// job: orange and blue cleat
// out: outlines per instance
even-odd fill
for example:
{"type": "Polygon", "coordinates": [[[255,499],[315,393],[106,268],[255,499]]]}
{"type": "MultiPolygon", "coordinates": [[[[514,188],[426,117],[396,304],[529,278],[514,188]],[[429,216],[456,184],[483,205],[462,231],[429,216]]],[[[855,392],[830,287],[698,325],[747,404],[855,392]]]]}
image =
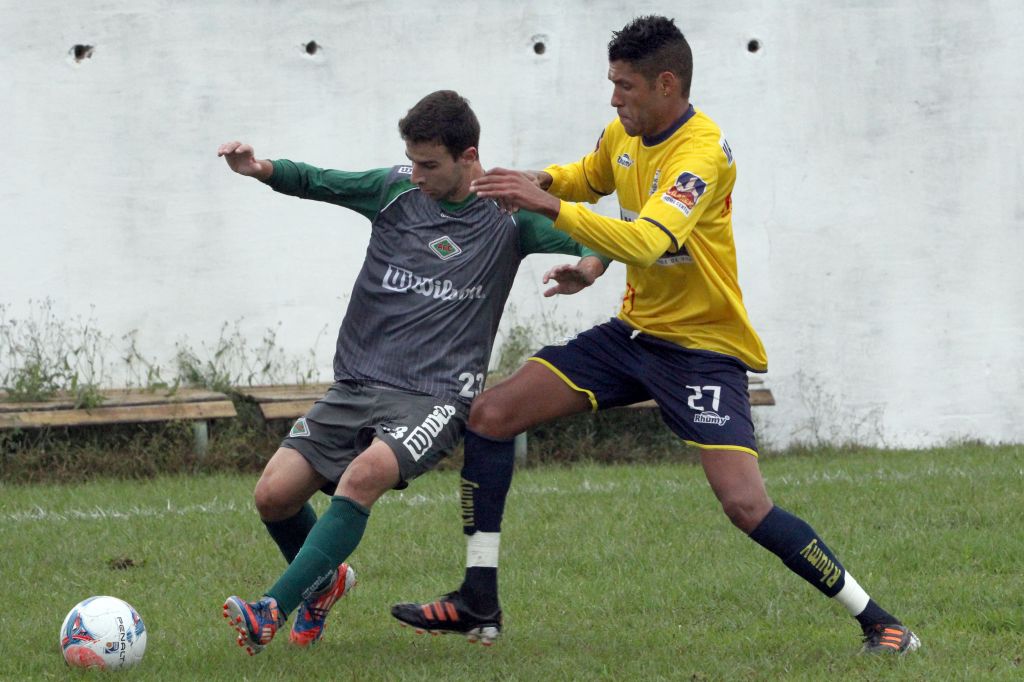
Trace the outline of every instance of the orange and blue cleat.
{"type": "Polygon", "coordinates": [[[249,603],[236,596],[230,596],[223,605],[223,615],[238,633],[237,642],[251,655],[259,654],[271,640],[286,619],[278,607],[276,600],[270,597],[265,597],[255,602],[249,603]]]}
{"type": "Polygon", "coordinates": [[[327,616],[336,601],[350,592],[356,586],[356,578],[355,571],[343,562],[338,568],[334,579],[331,584],[319,593],[312,596],[301,604],[296,614],[289,637],[291,643],[300,647],[306,647],[316,644],[322,637],[327,616]]]}

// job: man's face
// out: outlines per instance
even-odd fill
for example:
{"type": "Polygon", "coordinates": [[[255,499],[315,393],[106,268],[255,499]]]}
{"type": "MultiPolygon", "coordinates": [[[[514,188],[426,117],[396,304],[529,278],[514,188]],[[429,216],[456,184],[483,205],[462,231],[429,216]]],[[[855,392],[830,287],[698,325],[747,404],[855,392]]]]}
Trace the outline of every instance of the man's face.
{"type": "Polygon", "coordinates": [[[475,157],[475,148],[466,149],[459,157],[454,159],[446,147],[441,144],[433,142],[412,142],[406,141],[406,155],[412,163],[412,182],[428,196],[436,201],[449,200],[459,201],[468,195],[468,169],[475,157]]]}
{"type": "Polygon", "coordinates": [[[666,98],[657,90],[655,82],[651,82],[628,62],[622,61],[612,61],[609,65],[608,79],[613,83],[613,91],[610,104],[617,109],[619,118],[628,134],[632,136],[643,135],[655,135],[661,131],[665,114],[663,110],[668,103],[666,98]]]}

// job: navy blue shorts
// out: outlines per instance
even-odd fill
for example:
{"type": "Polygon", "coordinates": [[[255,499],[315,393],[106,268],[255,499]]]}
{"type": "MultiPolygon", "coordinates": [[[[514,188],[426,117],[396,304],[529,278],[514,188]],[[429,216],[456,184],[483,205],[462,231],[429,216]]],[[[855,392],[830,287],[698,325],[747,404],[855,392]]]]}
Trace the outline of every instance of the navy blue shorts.
{"type": "Polygon", "coordinates": [[[724,449],[744,451],[757,456],[757,452],[748,391],[747,367],[734,357],[708,351],[686,349],[674,343],[637,331],[619,319],[613,318],[580,334],[563,345],[545,347],[529,359],[547,366],[572,388],[587,395],[595,411],[653,399],[660,408],[662,418],[671,430],[689,444],[705,449],[724,449]]]}

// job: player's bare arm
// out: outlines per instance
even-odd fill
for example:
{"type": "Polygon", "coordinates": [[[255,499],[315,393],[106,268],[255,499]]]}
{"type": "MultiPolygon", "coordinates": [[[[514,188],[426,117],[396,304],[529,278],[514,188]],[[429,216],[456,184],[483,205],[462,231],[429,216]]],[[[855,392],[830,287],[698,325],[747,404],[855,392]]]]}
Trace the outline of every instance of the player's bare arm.
{"type": "Polygon", "coordinates": [[[219,145],[217,153],[219,157],[224,157],[230,168],[235,172],[248,177],[254,177],[262,181],[269,179],[274,171],[271,161],[264,159],[255,159],[253,146],[237,141],[233,141],[219,145]]]}
{"type": "Polygon", "coordinates": [[[574,294],[592,285],[594,281],[604,273],[605,267],[601,260],[594,256],[586,256],[574,265],[564,264],[556,266],[547,271],[543,277],[543,283],[556,282],[555,286],[548,288],[544,293],[545,297],[574,294]]]}
{"type": "Polygon", "coordinates": [[[497,199],[504,208],[513,207],[517,209],[529,210],[554,220],[558,215],[561,203],[559,199],[547,193],[540,184],[545,178],[549,186],[552,178],[544,172],[525,172],[507,169],[496,168],[489,171],[483,176],[476,179],[471,183],[470,190],[481,197],[497,199]]]}

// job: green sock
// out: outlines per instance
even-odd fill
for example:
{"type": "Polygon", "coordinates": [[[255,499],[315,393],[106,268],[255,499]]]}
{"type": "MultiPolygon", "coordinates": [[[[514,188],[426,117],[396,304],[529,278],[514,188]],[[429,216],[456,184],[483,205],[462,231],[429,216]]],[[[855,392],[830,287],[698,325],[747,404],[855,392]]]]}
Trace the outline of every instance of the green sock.
{"type": "Polygon", "coordinates": [[[292,612],[303,600],[332,579],[339,565],[345,561],[358,545],[365,530],[370,510],[345,496],[332,496],[331,505],[314,525],[301,549],[282,576],[265,594],[275,599],[281,612],[286,615],[292,612]]]}

